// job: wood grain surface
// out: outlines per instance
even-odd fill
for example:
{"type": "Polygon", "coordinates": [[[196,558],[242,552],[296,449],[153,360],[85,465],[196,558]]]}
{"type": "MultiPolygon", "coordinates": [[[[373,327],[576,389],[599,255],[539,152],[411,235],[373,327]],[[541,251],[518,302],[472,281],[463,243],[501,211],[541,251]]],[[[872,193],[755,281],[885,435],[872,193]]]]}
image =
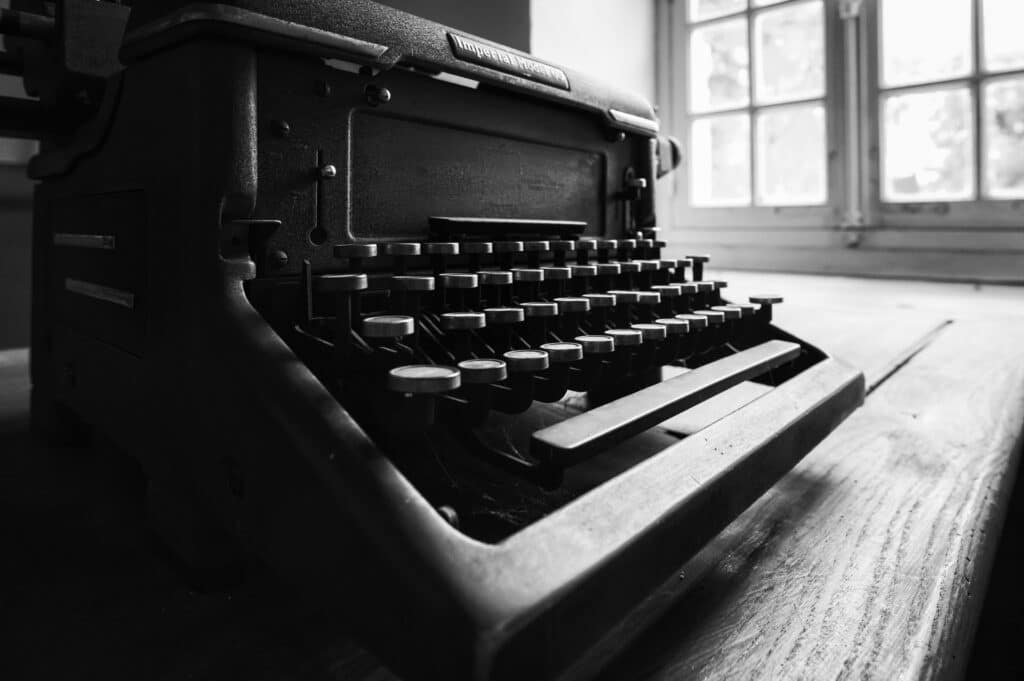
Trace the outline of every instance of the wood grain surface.
{"type": "MultiPolygon", "coordinates": [[[[749,291],[782,290],[788,300],[777,312],[778,322],[865,371],[873,388],[866,405],[721,535],[568,676],[614,679],[955,678],[965,662],[1017,459],[1015,447],[1024,419],[1024,290],[752,273],[713,273],[730,281],[733,300],[749,291]]],[[[161,555],[145,529],[136,469],[103,451],[81,452],[43,446],[28,439],[26,355],[0,352],[0,537],[6,558],[0,562],[0,679],[225,679],[313,681],[396,678],[347,636],[343,613],[326,613],[297,605],[270,575],[253,572],[241,587],[203,594],[190,589],[161,555]]]]}

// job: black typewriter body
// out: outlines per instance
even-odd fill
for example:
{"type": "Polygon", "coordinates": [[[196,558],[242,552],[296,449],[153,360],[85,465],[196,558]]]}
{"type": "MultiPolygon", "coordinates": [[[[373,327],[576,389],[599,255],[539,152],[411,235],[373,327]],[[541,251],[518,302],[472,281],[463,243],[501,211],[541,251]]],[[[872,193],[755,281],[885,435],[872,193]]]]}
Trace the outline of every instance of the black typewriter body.
{"type": "Polygon", "coordinates": [[[73,127],[47,132],[29,171],[40,180],[35,199],[32,354],[33,422],[44,433],[86,422],[142,462],[152,520],[176,555],[199,572],[215,572],[251,553],[319,604],[345,611],[366,644],[408,678],[533,679],[561,673],[831,431],[864,397],[861,374],[770,324],[774,296],[731,306],[718,283],[702,281],[703,259],[666,259],[654,213],[654,180],[676,162],[649,106],[637,97],[599,87],[588,78],[487,41],[368,2],[277,3],[243,0],[221,4],[156,2],[138,6],[127,20],[119,69],[90,82],[103,83],[93,110],[73,127]],[[764,394],[695,433],[638,443],[653,426],[743,381],[755,381],[764,394]]]}

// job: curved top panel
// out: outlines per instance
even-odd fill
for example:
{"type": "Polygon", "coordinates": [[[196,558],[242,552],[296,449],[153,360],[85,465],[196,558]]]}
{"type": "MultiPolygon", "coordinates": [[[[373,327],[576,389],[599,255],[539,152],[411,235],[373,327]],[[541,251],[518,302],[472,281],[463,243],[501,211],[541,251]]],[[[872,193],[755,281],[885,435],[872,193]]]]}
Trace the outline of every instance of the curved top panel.
{"type": "Polygon", "coordinates": [[[122,57],[128,63],[166,46],[202,35],[213,35],[307,53],[328,58],[340,58],[386,70],[400,64],[431,72],[445,72],[598,113],[610,127],[652,137],[658,130],[658,122],[650,104],[638,94],[611,87],[586,74],[549,64],[528,54],[368,0],[305,0],[287,3],[276,0],[229,0],[219,3],[168,0],[141,4],[132,9],[122,57]]]}

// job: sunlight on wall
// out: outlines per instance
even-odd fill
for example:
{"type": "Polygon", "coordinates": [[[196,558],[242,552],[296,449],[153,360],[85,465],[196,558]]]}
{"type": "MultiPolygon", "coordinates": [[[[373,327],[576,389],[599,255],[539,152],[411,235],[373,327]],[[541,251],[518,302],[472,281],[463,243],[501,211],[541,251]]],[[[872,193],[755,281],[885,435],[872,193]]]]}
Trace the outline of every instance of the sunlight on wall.
{"type": "Polygon", "coordinates": [[[587,73],[615,85],[635,91],[653,101],[655,93],[655,0],[531,0],[531,51],[540,58],[587,73]]]}

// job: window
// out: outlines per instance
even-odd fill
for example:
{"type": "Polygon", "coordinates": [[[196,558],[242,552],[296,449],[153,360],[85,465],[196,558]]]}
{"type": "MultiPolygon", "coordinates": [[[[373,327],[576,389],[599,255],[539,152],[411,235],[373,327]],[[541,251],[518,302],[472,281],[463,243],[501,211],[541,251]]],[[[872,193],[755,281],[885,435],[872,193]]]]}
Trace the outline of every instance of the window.
{"type": "Polygon", "coordinates": [[[673,189],[673,222],[699,229],[768,227],[1002,229],[1018,228],[1024,219],[1024,109],[1024,0],[664,0],[672,28],[663,32],[668,78],[661,79],[662,105],[670,110],[670,129],[685,144],[686,162],[673,189]]]}
{"type": "Polygon", "coordinates": [[[685,110],[684,121],[688,160],[684,192],[687,206],[706,218],[716,212],[700,209],[747,208],[727,212],[741,220],[757,209],[802,206],[824,207],[830,200],[828,157],[830,123],[827,109],[826,6],[823,0],[685,0],[684,5],[685,63],[685,110]]]}
{"type": "Polygon", "coordinates": [[[985,201],[1024,198],[1024,42],[1020,39],[1024,18],[1024,3],[1020,0],[880,0],[878,18],[880,55],[878,67],[881,201],[887,203],[985,201]]]}

